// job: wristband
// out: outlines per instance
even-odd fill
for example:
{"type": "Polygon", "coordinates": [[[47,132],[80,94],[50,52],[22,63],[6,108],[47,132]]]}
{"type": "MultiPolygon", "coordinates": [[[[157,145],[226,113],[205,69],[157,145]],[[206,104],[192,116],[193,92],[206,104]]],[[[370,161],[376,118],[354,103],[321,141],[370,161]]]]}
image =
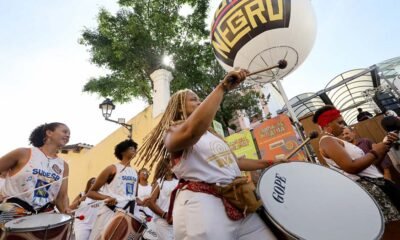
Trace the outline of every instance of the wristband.
{"type": "Polygon", "coordinates": [[[272,166],[275,162],[272,160],[266,160],[267,162],[268,167],[272,166]]]}
{"type": "Polygon", "coordinates": [[[377,160],[379,157],[378,153],[374,150],[371,150],[367,153],[372,153],[370,154],[374,155],[374,156],[377,160]]]}

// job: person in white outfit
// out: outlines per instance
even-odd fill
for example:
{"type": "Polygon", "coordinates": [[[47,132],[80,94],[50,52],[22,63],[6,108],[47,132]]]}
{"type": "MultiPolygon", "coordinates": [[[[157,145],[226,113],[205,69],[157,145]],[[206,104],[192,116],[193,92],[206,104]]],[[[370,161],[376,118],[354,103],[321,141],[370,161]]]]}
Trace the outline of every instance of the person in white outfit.
{"type": "Polygon", "coordinates": [[[57,122],[47,124],[43,124],[35,128],[28,139],[33,146],[32,148],[19,148],[8,153],[0,158],[0,172],[6,174],[3,186],[0,195],[7,199],[6,201],[11,203],[30,212],[44,212],[52,210],[55,205],[61,213],[69,212],[69,202],[67,194],[68,184],[67,178],[69,171],[68,164],[62,159],[58,157],[58,151],[69,142],[70,130],[65,124],[57,122]],[[39,188],[46,185],[47,187],[39,188]]]}
{"type": "Polygon", "coordinates": [[[131,160],[136,155],[137,143],[130,139],[120,142],[115,148],[114,154],[120,162],[111,165],[104,169],[96,179],[95,183],[89,191],[87,197],[96,200],[102,200],[107,205],[103,205],[98,211],[98,215],[93,228],[89,239],[100,239],[103,231],[107,228],[108,224],[113,216],[115,208],[125,208],[129,207],[129,212],[133,211],[134,201],[136,196],[137,184],[137,173],[135,169],[131,167],[131,160]]]}
{"type": "MultiPolygon", "coordinates": [[[[152,191],[152,186],[148,183],[149,173],[147,169],[143,168],[139,170],[138,175],[139,180],[138,185],[137,200],[141,200],[140,201],[141,204],[145,199],[151,198],[150,197],[152,191]]],[[[135,208],[136,215],[140,216],[141,219],[151,218],[153,217],[153,213],[148,207],[137,203],[136,207],[135,208]]]]}
{"type": "MultiPolygon", "coordinates": [[[[172,222],[168,222],[167,215],[170,203],[170,199],[172,191],[178,186],[178,180],[170,169],[163,176],[157,179],[153,186],[153,193],[151,196],[149,203],[149,207],[155,214],[153,221],[156,226],[157,235],[159,240],[174,240],[172,222]]],[[[160,175],[157,170],[161,168],[158,167],[156,171],[156,176],[160,175]]]]}
{"type": "Polygon", "coordinates": [[[245,70],[229,72],[217,87],[201,102],[196,94],[190,90],[181,90],[172,95],[161,120],[147,138],[140,152],[140,160],[137,164],[143,163],[151,166],[155,163],[168,165],[167,161],[169,153],[174,166],[173,171],[181,182],[178,186],[179,191],[168,214],[169,221],[173,221],[174,236],[176,240],[202,240],[206,239],[231,240],[277,239],[271,231],[256,213],[244,214],[223,196],[215,192],[215,188],[230,184],[241,175],[241,171],[251,171],[268,167],[273,161],[262,160],[256,161],[242,158],[237,159],[224,140],[211,129],[211,124],[226,93],[239,85],[249,73],[245,70]]]}
{"type": "Polygon", "coordinates": [[[89,239],[89,237],[98,213],[98,210],[102,204],[98,201],[92,199],[86,196],[86,195],[94,183],[97,178],[91,177],[88,181],[86,185],[85,191],[80,193],[74,200],[70,206],[70,209],[76,209],[75,215],[74,228],[75,240],[85,240],[89,239]]]}

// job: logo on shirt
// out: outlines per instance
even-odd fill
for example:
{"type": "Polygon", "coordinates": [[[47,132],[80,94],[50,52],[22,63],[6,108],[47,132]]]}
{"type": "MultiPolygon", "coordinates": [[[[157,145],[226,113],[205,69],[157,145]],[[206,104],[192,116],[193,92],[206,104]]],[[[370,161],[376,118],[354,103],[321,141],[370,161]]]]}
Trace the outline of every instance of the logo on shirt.
{"type": "Polygon", "coordinates": [[[126,195],[133,195],[134,193],[134,184],[132,183],[126,183],[126,195]]]}
{"type": "Polygon", "coordinates": [[[32,170],[32,174],[35,175],[44,176],[42,177],[54,179],[56,181],[58,181],[60,178],[60,176],[55,173],[47,172],[41,169],[36,169],[36,168],[32,170]]]}
{"type": "Polygon", "coordinates": [[[220,168],[225,167],[231,165],[234,161],[234,160],[233,156],[229,148],[226,144],[221,141],[214,141],[210,142],[210,148],[213,154],[213,155],[208,158],[207,161],[210,162],[215,162],[220,168]]]}
{"type": "Polygon", "coordinates": [[[136,181],[136,178],[132,176],[122,176],[122,180],[125,181],[136,181]]]}
{"type": "Polygon", "coordinates": [[[61,174],[62,170],[60,168],[57,164],[54,164],[52,167],[53,171],[58,174],[61,174]]]}
{"type": "Polygon", "coordinates": [[[35,185],[35,188],[39,188],[34,191],[34,197],[41,198],[48,198],[49,196],[48,191],[50,187],[50,185],[43,187],[44,186],[50,183],[47,182],[39,179],[38,179],[35,185]]]}

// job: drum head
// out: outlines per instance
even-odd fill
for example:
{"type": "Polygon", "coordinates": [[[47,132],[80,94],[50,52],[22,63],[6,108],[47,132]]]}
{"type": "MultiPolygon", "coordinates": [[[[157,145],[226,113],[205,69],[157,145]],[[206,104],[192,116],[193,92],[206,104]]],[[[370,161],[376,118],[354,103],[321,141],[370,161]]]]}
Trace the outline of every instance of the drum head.
{"type": "Polygon", "coordinates": [[[5,224],[6,231],[11,232],[19,232],[36,231],[55,228],[56,227],[64,225],[70,221],[72,221],[72,217],[68,215],[64,214],[48,213],[44,213],[35,215],[18,218],[10,221],[5,224]]]}
{"type": "Polygon", "coordinates": [[[288,234],[299,239],[316,240],[371,239],[380,239],[383,233],[384,225],[382,213],[373,198],[355,182],[338,172],[320,165],[303,162],[292,162],[274,165],[263,172],[258,183],[257,190],[269,217],[274,222],[288,234]]]}

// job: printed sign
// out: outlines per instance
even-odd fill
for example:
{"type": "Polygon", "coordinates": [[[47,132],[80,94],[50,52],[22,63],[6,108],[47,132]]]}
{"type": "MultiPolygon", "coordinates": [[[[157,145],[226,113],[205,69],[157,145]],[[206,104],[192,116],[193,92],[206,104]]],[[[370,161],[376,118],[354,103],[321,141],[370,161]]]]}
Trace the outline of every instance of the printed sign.
{"type": "MultiPolygon", "coordinates": [[[[260,153],[263,159],[268,159],[272,160],[277,159],[283,159],[290,153],[298,146],[298,140],[295,132],[291,124],[290,120],[287,116],[282,114],[274,118],[268,120],[257,126],[253,131],[260,153]]],[[[304,160],[305,158],[303,151],[299,151],[289,160],[304,160]]]]}

